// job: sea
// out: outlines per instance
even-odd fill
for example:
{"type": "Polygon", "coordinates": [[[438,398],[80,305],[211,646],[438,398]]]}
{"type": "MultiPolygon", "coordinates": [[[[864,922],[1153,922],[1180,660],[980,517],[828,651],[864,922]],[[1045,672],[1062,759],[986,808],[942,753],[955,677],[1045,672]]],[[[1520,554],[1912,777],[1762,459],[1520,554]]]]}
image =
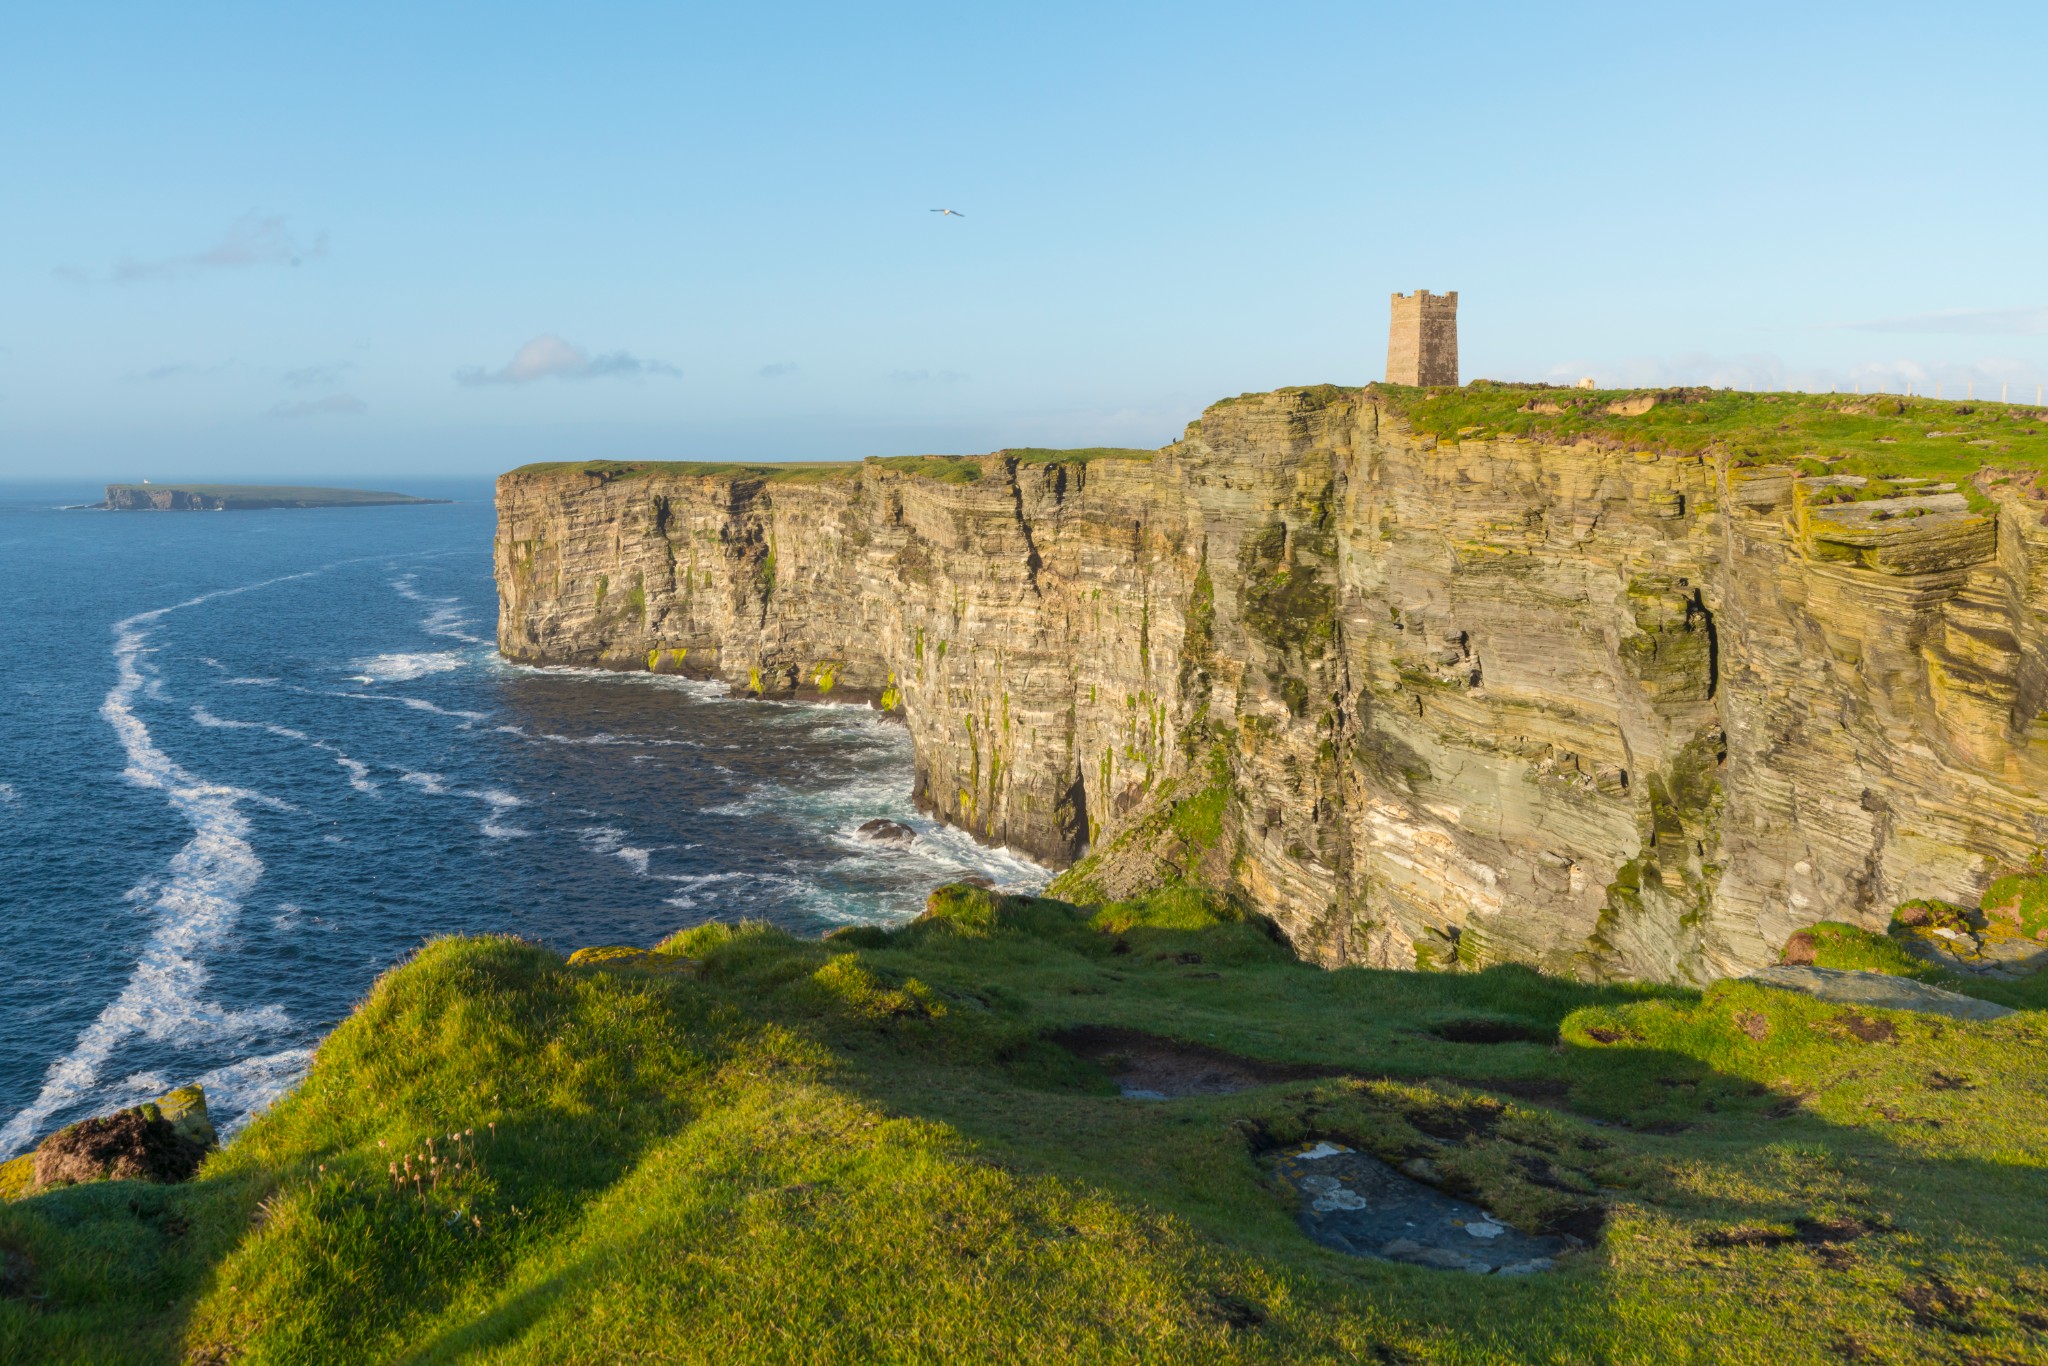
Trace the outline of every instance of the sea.
{"type": "Polygon", "coordinates": [[[60,1125],[198,1081],[217,1124],[231,1133],[303,1077],[319,1042],[387,970],[439,935],[508,931],[553,947],[646,944],[706,920],[761,919],[801,935],[911,919],[935,884],[971,875],[1018,890],[1042,885],[1044,869],[922,817],[911,804],[912,756],[906,729],[866,706],[733,699],[718,685],[639,673],[513,666],[496,655],[490,487],[481,483],[405,490],[453,500],[444,505],[203,513],[81,511],[96,486],[0,486],[0,1047],[0,1158],[22,1152],[60,1125]],[[913,828],[910,844],[875,844],[856,830],[878,816],[913,828]]]}

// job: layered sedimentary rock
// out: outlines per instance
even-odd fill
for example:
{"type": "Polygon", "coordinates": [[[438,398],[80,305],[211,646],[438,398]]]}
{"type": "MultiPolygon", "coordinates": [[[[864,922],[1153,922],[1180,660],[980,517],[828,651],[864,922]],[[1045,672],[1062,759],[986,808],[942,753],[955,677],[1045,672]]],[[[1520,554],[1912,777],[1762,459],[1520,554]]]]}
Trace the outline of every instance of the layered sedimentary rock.
{"type": "Polygon", "coordinates": [[[868,699],[902,714],[915,740],[917,800],[946,820],[1064,867],[1079,892],[1113,896],[1174,876],[1228,885],[1322,961],[1433,967],[1519,960],[1584,975],[1703,980],[1763,964],[1793,930],[1826,917],[1883,929],[1898,902],[1926,896],[1973,903],[1989,878],[2048,844],[2048,527],[2022,483],[1973,496],[1932,483],[1853,501],[1844,480],[1734,459],[1497,439],[1445,442],[1414,433],[1375,392],[1320,387],[1216,404],[1153,459],[1050,464],[987,456],[969,483],[927,477],[894,461],[780,479],[670,467],[566,467],[504,475],[499,486],[500,649],[514,660],[686,671],[762,694],[868,699]]]}

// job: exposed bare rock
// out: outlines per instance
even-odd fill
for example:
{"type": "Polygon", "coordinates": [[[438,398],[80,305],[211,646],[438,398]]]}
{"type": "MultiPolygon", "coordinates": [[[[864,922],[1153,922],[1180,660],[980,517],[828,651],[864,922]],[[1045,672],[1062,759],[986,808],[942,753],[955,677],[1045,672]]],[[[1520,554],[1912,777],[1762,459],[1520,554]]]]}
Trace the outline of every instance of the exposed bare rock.
{"type": "Polygon", "coordinates": [[[868,699],[905,718],[915,743],[918,804],[961,828],[1073,870],[1074,892],[1117,896],[1170,876],[1225,883],[1321,961],[1450,967],[1517,959],[1576,974],[1704,981],[1771,963],[1790,933],[1825,918],[1883,930],[1896,904],[1923,896],[1974,905],[1992,867],[2020,865],[2048,839],[2048,530],[2021,493],[1985,489],[1996,511],[1934,482],[1881,490],[1780,465],[1495,437],[1457,442],[1416,435],[1366,391],[1325,387],[1242,397],[1216,405],[1153,459],[1046,464],[986,456],[974,482],[947,482],[876,462],[800,479],[566,467],[504,475],[499,484],[500,649],[517,660],[689,672],[761,695],[868,699]]]}
{"type": "Polygon", "coordinates": [[[45,1139],[33,1153],[33,1179],[36,1186],[114,1179],[178,1182],[190,1179],[216,1140],[199,1086],[188,1086],[142,1106],[76,1122],[45,1139]]]}
{"type": "Polygon", "coordinates": [[[2015,1013],[2013,1009],[1914,980],[1879,973],[1830,969],[1807,966],[1775,966],[1749,975],[1746,979],[1768,986],[1800,992],[1824,1001],[1882,1009],[1921,1012],[1974,1021],[1996,1020],[2015,1013]]]}

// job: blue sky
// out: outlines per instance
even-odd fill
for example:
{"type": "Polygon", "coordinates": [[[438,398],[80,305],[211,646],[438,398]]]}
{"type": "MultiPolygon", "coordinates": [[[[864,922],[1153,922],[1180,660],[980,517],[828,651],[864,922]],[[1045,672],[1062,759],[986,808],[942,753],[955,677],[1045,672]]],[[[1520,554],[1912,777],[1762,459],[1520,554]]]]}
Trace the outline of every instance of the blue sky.
{"type": "Polygon", "coordinates": [[[1288,5],[231,5],[72,4],[12,7],[0,67],[0,477],[367,479],[484,475],[531,459],[822,458],[1019,445],[1161,444],[1216,397],[1288,383],[1368,381],[1382,368],[1389,291],[1459,289],[1464,376],[1806,388],[1912,382],[2029,399],[2048,376],[2048,110],[2039,70],[2048,24],[2041,6],[1288,5]]]}

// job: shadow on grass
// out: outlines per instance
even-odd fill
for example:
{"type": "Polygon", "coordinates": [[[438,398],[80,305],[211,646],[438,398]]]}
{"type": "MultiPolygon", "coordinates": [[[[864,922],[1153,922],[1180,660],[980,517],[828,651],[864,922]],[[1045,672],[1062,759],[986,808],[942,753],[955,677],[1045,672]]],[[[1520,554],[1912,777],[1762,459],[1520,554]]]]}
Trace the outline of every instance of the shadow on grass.
{"type": "Polygon", "coordinates": [[[901,931],[802,942],[759,928],[703,927],[675,947],[703,961],[695,978],[616,967],[573,969],[533,948],[472,940],[403,970],[323,1052],[315,1077],[189,1187],[151,1190],[184,1232],[123,1206],[134,1187],[52,1192],[0,1210],[0,1245],[26,1255],[41,1300],[0,1299],[0,1344],[17,1360],[149,1360],[246,1344],[283,1358],[430,1361],[545,1337],[564,1359],[603,1359],[603,1342],[656,1341],[677,1359],[825,1357],[872,1350],[902,1323],[904,1357],[1083,1358],[1145,1304],[1151,1350],[1215,1360],[1576,1360],[2035,1359],[2048,1274],[2031,1219],[2043,1196],[2038,1016],[1980,1025],[1853,1011],[1737,982],[1707,991],[1563,982],[1520,967],[1446,976],[1299,966],[1251,924],[1099,932],[1071,908],[993,902],[901,931]],[[1548,1275],[1501,1282],[1340,1256],[1306,1239],[1271,1157],[1321,1138],[1410,1164],[1524,1229],[1572,1232],[1594,1244],[1548,1275]],[[389,1142],[502,1090],[501,1133],[477,1195],[478,1231],[425,1235],[343,1181],[375,1184],[389,1142]],[[1155,1102],[1125,1100],[1101,1060],[1066,1040],[1171,1040],[1206,1058],[1244,1060],[1242,1085],[1155,1102]],[[259,1231],[249,1217],[273,1190],[290,1197],[259,1231]]]}

